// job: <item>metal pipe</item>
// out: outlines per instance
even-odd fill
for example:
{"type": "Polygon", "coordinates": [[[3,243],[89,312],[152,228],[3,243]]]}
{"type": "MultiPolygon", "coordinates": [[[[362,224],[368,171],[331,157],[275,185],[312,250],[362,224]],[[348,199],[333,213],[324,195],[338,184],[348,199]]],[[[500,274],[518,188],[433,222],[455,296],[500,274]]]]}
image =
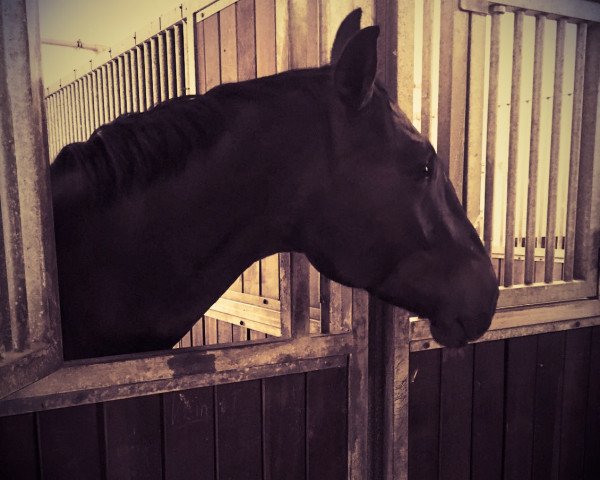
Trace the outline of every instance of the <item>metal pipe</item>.
{"type": "Polygon", "coordinates": [[[41,43],[45,45],[50,45],[77,49],[93,51],[97,53],[108,49],[108,47],[104,45],[85,43],[79,39],[75,41],[67,41],[47,38],[43,38],[41,43]]]}

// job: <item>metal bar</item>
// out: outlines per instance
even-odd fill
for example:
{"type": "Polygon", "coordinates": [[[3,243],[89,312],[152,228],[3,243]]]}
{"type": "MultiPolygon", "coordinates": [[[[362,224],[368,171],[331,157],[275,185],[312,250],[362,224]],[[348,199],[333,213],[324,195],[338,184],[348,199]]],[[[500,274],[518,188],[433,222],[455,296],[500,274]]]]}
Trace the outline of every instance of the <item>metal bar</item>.
{"type": "Polygon", "coordinates": [[[112,89],[113,100],[114,108],[114,118],[119,116],[121,112],[120,101],[120,87],[119,80],[118,65],[117,58],[116,58],[110,62],[111,67],[112,89]]]}
{"type": "MultiPolygon", "coordinates": [[[[46,98],[46,106],[48,127],[49,143],[49,156],[51,161],[55,157],[56,141],[56,125],[54,117],[55,113],[55,97],[56,96],[52,95],[46,98]]],[[[0,250],[3,250],[3,246],[0,244],[0,250]]],[[[1,251],[0,255],[2,255],[1,251]]]]}
{"type": "Polygon", "coordinates": [[[85,106],[83,96],[83,81],[81,77],[80,79],[75,82],[76,94],[77,117],[78,127],[78,136],[77,140],[80,141],[84,140],[85,136],[85,122],[84,118],[85,114],[85,106]]]}
{"type": "MultiPolygon", "coordinates": [[[[174,26],[174,40],[175,76],[176,87],[175,96],[181,96],[186,94],[186,74],[185,65],[184,32],[183,24],[180,23],[174,26]]],[[[194,60],[192,63],[188,63],[188,70],[192,70],[195,69],[195,53],[193,53],[193,57],[189,57],[194,60]]],[[[192,34],[190,42],[193,50],[193,42],[195,37],[192,34]]],[[[192,17],[188,17],[188,22],[192,22],[192,17]]],[[[190,90],[187,94],[192,94],[196,92],[190,90]]]]}
{"type": "Polygon", "coordinates": [[[158,50],[157,55],[158,55],[159,81],[160,98],[162,102],[163,101],[169,98],[168,92],[169,88],[168,81],[167,65],[166,32],[161,32],[157,37],[158,50]]]}
{"type": "Polygon", "coordinates": [[[120,55],[117,59],[118,70],[119,92],[120,114],[125,114],[128,110],[126,104],[126,93],[127,87],[126,83],[125,62],[125,55],[120,55]]]}
{"type": "Polygon", "coordinates": [[[96,53],[107,49],[108,47],[104,46],[104,45],[85,43],[80,40],[74,41],[66,41],[54,39],[47,38],[43,38],[41,41],[42,44],[47,45],[59,46],[66,47],[83,50],[87,50],[96,52],[96,53]]]}
{"type": "Polygon", "coordinates": [[[97,68],[97,70],[93,71],[91,75],[92,75],[93,100],[94,104],[94,118],[93,129],[95,130],[100,125],[102,113],[102,106],[100,98],[101,83],[100,80],[100,72],[97,68]]]}
{"type": "Polygon", "coordinates": [[[102,75],[102,95],[101,97],[103,104],[104,119],[101,123],[103,124],[109,122],[112,118],[111,111],[109,105],[109,101],[110,93],[108,79],[109,73],[107,64],[101,67],[102,75]]]}
{"type": "Polygon", "coordinates": [[[542,87],[544,34],[546,19],[542,16],[538,16],[536,20],[535,43],[533,75],[532,104],[529,167],[529,178],[527,194],[527,206],[524,283],[529,284],[534,282],[535,269],[536,223],[537,193],[538,166],[539,160],[540,121],[541,103],[541,85],[542,87]]]}
{"type": "Polygon", "coordinates": [[[421,132],[425,137],[430,138],[431,132],[431,121],[432,107],[431,103],[432,99],[432,73],[433,51],[433,34],[434,0],[423,0],[423,23],[422,27],[423,35],[422,60],[422,79],[421,102],[421,132]]]}
{"type": "Polygon", "coordinates": [[[73,127],[71,107],[71,84],[65,86],[64,92],[65,98],[64,107],[65,105],[65,124],[66,144],[72,143],[73,136],[72,127],[73,127]]]}
{"type": "Polygon", "coordinates": [[[520,114],[522,63],[523,29],[524,13],[519,11],[514,14],[514,37],[512,71],[511,103],[510,116],[509,147],[507,175],[506,227],[505,232],[504,285],[506,287],[513,285],[515,221],[516,193],[516,176],[520,120],[520,114]]]}
{"type": "Polygon", "coordinates": [[[570,281],[574,279],[575,237],[575,232],[577,212],[577,201],[579,174],[583,102],[583,97],[585,70],[587,23],[582,23],[577,26],[576,56],[575,63],[571,141],[567,209],[564,268],[563,273],[563,280],[570,281]]]}
{"type": "Polygon", "coordinates": [[[91,135],[90,126],[90,105],[89,98],[90,100],[89,85],[89,77],[90,76],[86,75],[81,78],[82,84],[82,95],[83,111],[84,115],[83,120],[83,129],[84,139],[87,139],[91,135]]]}
{"type": "Polygon", "coordinates": [[[135,88],[132,89],[133,97],[133,110],[142,112],[141,111],[145,110],[144,70],[143,67],[143,50],[141,46],[136,46],[134,53],[135,58],[132,64],[132,78],[135,71],[135,88]]]}
{"type": "Polygon", "coordinates": [[[107,63],[107,85],[108,101],[109,121],[112,121],[117,115],[117,106],[118,100],[115,95],[115,90],[114,79],[117,77],[114,73],[114,64],[112,61],[107,63]]]}
{"type": "Polygon", "coordinates": [[[131,51],[125,53],[123,57],[124,84],[124,104],[125,112],[132,112],[132,78],[131,51]]]}
{"type": "Polygon", "coordinates": [[[158,37],[156,36],[151,39],[150,43],[151,65],[151,70],[152,92],[153,92],[152,99],[153,105],[158,104],[161,100],[160,77],[159,59],[158,44],[158,37]]]}
{"type": "Polygon", "coordinates": [[[493,208],[495,165],[497,129],[498,88],[499,76],[500,25],[500,13],[494,13],[492,15],[489,80],[486,155],[485,186],[484,227],[484,244],[489,254],[491,254],[493,233],[493,208]]]}
{"type": "Polygon", "coordinates": [[[144,80],[142,84],[145,88],[145,109],[149,109],[153,104],[154,95],[153,91],[152,70],[151,41],[143,43],[144,59],[144,80]]]}
{"type": "Polygon", "coordinates": [[[165,46],[166,54],[166,58],[167,88],[167,98],[172,98],[176,96],[176,92],[175,77],[176,73],[175,68],[175,57],[174,40],[175,32],[174,28],[171,28],[166,31],[165,46]]]}
{"type": "Polygon", "coordinates": [[[560,18],[557,23],[554,86],[553,96],[552,129],[550,159],[549,181],[548,186],[548,202],[546,236],[545,255],[545,264],[544,281],[550,284],[553,280],[555,252],[556,215],[557,211],[557,193],[558,171],[560,147],[560,133],[562,109],[564,50],[565,41],[566,19],[560,18]]]}

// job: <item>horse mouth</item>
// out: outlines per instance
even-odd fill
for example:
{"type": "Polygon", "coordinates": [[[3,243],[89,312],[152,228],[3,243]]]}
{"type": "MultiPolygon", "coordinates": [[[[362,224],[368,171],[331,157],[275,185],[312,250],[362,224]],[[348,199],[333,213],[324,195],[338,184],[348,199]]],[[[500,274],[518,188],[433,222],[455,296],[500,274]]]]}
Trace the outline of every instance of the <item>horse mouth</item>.
{"type": "Polygon", "coordinates": [[[487,331],[490,322],[485,322],[483,327],[476,329],[478,330],[471,331],[465,327],[464,321],[460,318],[457,318],[450,322],[439,323],[431,319],[430,329],[433,339],[438,343],[446,347],[455,348],[460,348],[478,339],[487,331]]]}

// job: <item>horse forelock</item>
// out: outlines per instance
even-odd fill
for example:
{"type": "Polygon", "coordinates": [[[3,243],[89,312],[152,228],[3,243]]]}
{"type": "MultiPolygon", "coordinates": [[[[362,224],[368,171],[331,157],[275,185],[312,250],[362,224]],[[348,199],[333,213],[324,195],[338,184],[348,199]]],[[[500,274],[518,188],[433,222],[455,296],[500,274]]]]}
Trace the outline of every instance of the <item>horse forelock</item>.
{"type": "Polygon", "coordinates": [[[190,153],[193,149],[206,147],[215,142],[225,127],[225,121],[215,101],[206,96],[187,96],[167,101],[141,113],[128,113],[97,129],[87,141],[70,144],[62,149],[51,166],[53,181],[58,177],[78,172],[86,182],[86,190],[98,200],[109,200],[128,192],[134,186],[142,186],[158,178],[170,175],[183,169],[190,158],[190,153]]]}

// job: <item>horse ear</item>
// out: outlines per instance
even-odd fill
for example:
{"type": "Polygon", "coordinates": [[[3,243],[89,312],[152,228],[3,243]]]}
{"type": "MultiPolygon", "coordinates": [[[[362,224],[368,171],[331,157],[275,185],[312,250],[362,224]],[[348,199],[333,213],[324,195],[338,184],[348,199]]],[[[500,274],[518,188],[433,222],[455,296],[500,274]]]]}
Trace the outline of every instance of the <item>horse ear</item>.
{"type": "Polygon", "coordinates": [[[380,30],[378,26],[372,26],[364,29],[355,34],[346,45],[339,60],[334,67],[334,85],[342,101],[350,107],[358,110],[365,106],[371,99],[377,66],[377,40],[380,30]]]}
{"type": "Polygon", "coordinates": [[[347,15],[340,25],[336,34],[332,48],[331,55],[331,64],[333,65],[337,63],[340,58],[345,45],[360,29],[360,24],[362,13],[362,9],[358,8],[347,15]]]}

